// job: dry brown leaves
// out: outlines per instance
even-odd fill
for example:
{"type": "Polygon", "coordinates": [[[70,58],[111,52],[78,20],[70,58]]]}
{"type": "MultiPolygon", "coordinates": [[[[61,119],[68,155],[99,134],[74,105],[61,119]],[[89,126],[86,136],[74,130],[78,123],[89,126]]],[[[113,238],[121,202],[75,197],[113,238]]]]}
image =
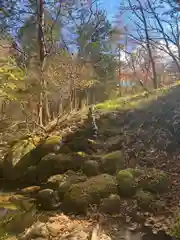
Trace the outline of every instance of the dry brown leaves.
{"type": "Polygon", "coordinates": [[[111,240],[111,238],[105,234],[103,232],[99,225],[98,225],[96,221],[92,220],[88,220],[81,218],[76,217],[72,218],[62,214],[57,215],[50,217],[46,223],[39,222],[33,223],[35,224],[25,231],[21,238],[23,240],[27,240],[31,239],[36,236],[43,237],[46,239],[51,240],[51,239],[56,240],[89,240],[87,239],[96,240],[111,240]]]}

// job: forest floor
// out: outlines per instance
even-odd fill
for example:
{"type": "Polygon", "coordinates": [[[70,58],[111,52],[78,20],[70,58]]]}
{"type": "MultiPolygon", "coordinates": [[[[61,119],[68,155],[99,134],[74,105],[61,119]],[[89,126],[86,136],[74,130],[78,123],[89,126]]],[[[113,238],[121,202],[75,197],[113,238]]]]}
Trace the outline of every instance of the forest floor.
{"type": "MultiPolygon", "coordinates": [[[[155,232],[161,230],[165,230],[172,218],[179,208],[180,202],[180,180],[179,176],[180,170],[180,86],[175,86],[171,88],[159,91],[157,93],[150,95],[149,94],[133,96],[104,102],[96,106],[95,114],[97,119],[98,131],[98,137],[96,141],[100,143],[97,150],[97,154],[107,153],[109,151],[122,150],[124,154],[127,168],[146,167],[159,169],[165,172],[170,180],[170,187],[168,192],[161,195],[160,202],[163,198],[163,206],[159,213],[144,212],[144,217],[146,220],[145,226],[151,226],[155,232]]],[[[54,222],[63,222],[66,228],[62,227],[63,231],[67,233],[64,237],[58,239],[88,239],[87,235],[83,237],[77,235],[76,238],[72,238],[69,234],[70,230],[74,229],[77,224],[70,226],[74,220],[72,218],[70,223],[67,216],[56,214],[54,222]]],[[[132,211],[133,200],[126,200],[122,203],[121,212],[121,216],[124,215],[127,223],[130,222],[128,213],[132,211]]],[[[121,231],[121,236],[109,238],[105,235],[100,239],[148,239],[148,238],[142,238],[138,235],[131,238],[121,231]]],[[[82,219],[76,220],[81,227],[84,224],[88,226],[97,222],[95,217],[93,221],[93,215],[91,211],[91,220],[84,219],[82,223],[82,219]]],[[[114,216],[114,218],[110,217],[114,232],[118,232],[121,223],[117,224],[119,216],[114,216]]],[[[137,225],[134,220],[131,224],[132,229],[133,225],[137,225]]],[[[157,239],[167,239],[169,238],[158,237],[157,239]]],[[[149,236],[150,239],[156,239],[156,237],[149,236]]],[[[104,222],[107,222],[107,218],[104,217],[104,222]]],[[[53,221],[51,216],[49,224],[53,221]]],[[[52,238],[40,238],[43,240],[52,238]]],[[[55,225],[53,227],[58,231],[55,225]]],[[[59,130],[57,128],[55,132],[59,130]]],[[[114,234],[108,234],[109,236],[114,234]]],[[[98,214],[94,213],[95,216],[98,214]]]]}
{"type": "MultiPolygon", "coordinates": [[[[167,172],[172,181],[171,190],[167,195],[163,196],[167,198],[167,210],[168,214],[171,208],[174,213],[174,207],[178,206],[180,198],[180,180],[179,176],[180,170],[180,87],[178,86],[171,89],[166,93],[162,95],[156,95],[152,96],[153,100],[147,98],[145,101],[140,99],[140,102],[135,101],[136,106],[132,109],[123,111],[116,104],[113,110],[113,103],[110,107],[111,110],[109,114],[115,114],[119,128],[119,132],[117,134],[125,136],[122,141],[122,148],[126,154],[126,156],[128,167],[143,166],[157,168],[167,172]]],[[[112,141],[114,133],[112,128],[112,137],[104,139],[105,141],[105,145],[112,141]]],[[[108,104],[106,103],[99,106],[106,111],[109,110],[108,104]]],[[[130,105],[133,105],[131,101],[130,105]]]]}

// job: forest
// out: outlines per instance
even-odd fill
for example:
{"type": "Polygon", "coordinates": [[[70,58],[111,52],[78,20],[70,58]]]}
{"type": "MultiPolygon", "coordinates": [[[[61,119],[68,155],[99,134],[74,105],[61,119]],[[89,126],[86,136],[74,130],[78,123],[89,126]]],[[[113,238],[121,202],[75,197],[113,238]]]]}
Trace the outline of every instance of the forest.
{"type": "Polygon", "coordinates": [[[180,141],[179,127],[180,117],[180,2],[175,0],[121,0],[117,1],[91,0],[7,0],[0,2],[0,143],[0,239],[19,240],[57,240],[109,240],[120,239],[133,240],[160,239],[169,240],[180,239],[180,181],[179,177],[180,141]]]}

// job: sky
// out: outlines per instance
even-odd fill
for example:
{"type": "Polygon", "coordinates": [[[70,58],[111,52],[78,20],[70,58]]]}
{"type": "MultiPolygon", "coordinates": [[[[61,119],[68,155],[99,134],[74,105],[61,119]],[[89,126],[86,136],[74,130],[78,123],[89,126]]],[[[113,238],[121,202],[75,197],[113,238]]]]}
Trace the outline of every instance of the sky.
{"type": "MultiPolygon", "coordinates": [[[[115,19],[115,16],[117,16],[118,10],[118,8],[123,1],[121,0],[98,0],[98,7],[105,10],[107,15],[108,20],[113,23],[114,23],[115,19]]],[[[131,13],[130,15],[131,19],[128,18],[130,17],[126,14],[121,20],[123,21],[123,24],[130,25],[132,28],[133,24],[133,17],[131,13]]],[[[76,0],[74,1],[81,2],[86,2],[84,3],[90,2],[94,2],[94,0],[76,0]]],[[[21,6],[21,3],[22,5],[24,1],[28,1],[26,0],[19,0],[21,6]]],[[[167,58],[166,54],[162,54],[165,60],[167,58]]],[[[136,45],[132,45],[132,47],[135,51],[136,48],[136,45]]],[[[68,0],[60,0],[64,2],[68,0]]],[[[177,50],[173,48],[173,52],[177,50]]],[[[123,53],[121,57],[123,58],[123,53]]],[[[126,1],[123,2],[126,3],[126,1]]],[[[164,7],[167,8],[167,6],[164,7]]],[[[173,45],[172,47],[174,47],[173,45]]]]}
{"type": "Polygon", "coordinates": [[[100,3],[101,7],[105,9],[107,13],[107,16],[110,21],[113,21],[113,17],[116,15],[118,6],[120,5],[120,1],[118,0],[100,0],[100,3]]]}
{"type": "MultiPolygon", "coordinates": [[[[114,21],[114,17],[116,16],[118,11],[118,7],[120,6],[120,0],[100,0],[100,6],[106,11],[108,19],[112,22],[114,21]]],[[[163,58],[161,58],[161,63],[163,64],[167,64],[167,63],[172,61],[172,59],[168,54],[163,51],[159,50],[157,50],[157,55],[159,55],[163,58]]],[[[176,55],[177,49],[173,44],[169,44],[169,46],[173,53],[176,55]]],[[[120,59],[125,61],[125,54],[122,54],[121,58],[123,59],[120,59]]],[[[165,5],[164,5],[167,9],[168,11],[168,7],[165,5]]],[[[164,45],[164,43],[162,40],[162,44],[164,45]]],[[[136,47],[134,50],[136,51],[136,47]]]]}

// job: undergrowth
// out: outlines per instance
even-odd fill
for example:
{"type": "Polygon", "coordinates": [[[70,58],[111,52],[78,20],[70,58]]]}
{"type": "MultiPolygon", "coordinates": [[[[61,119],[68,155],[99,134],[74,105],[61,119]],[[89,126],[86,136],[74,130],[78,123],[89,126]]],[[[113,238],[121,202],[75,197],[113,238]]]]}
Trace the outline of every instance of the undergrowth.
{"type": "Polygon", "coordinates": [[[131,110],[131,109],[144,107],[145,104],[150,102],[151,101],[155,100],[159,97],[164,95],[173,87],[180,85],[180,81],[175,82],[177,83],[171,85],[160,88],[157,89],[150,92],[143,92],[139,94],[130,95],[123,97],[111,99],[101,103],[99,103],[96,105],[96,109],[99,110],[109,111],[121,109],[126,110],[131,110]]]}

